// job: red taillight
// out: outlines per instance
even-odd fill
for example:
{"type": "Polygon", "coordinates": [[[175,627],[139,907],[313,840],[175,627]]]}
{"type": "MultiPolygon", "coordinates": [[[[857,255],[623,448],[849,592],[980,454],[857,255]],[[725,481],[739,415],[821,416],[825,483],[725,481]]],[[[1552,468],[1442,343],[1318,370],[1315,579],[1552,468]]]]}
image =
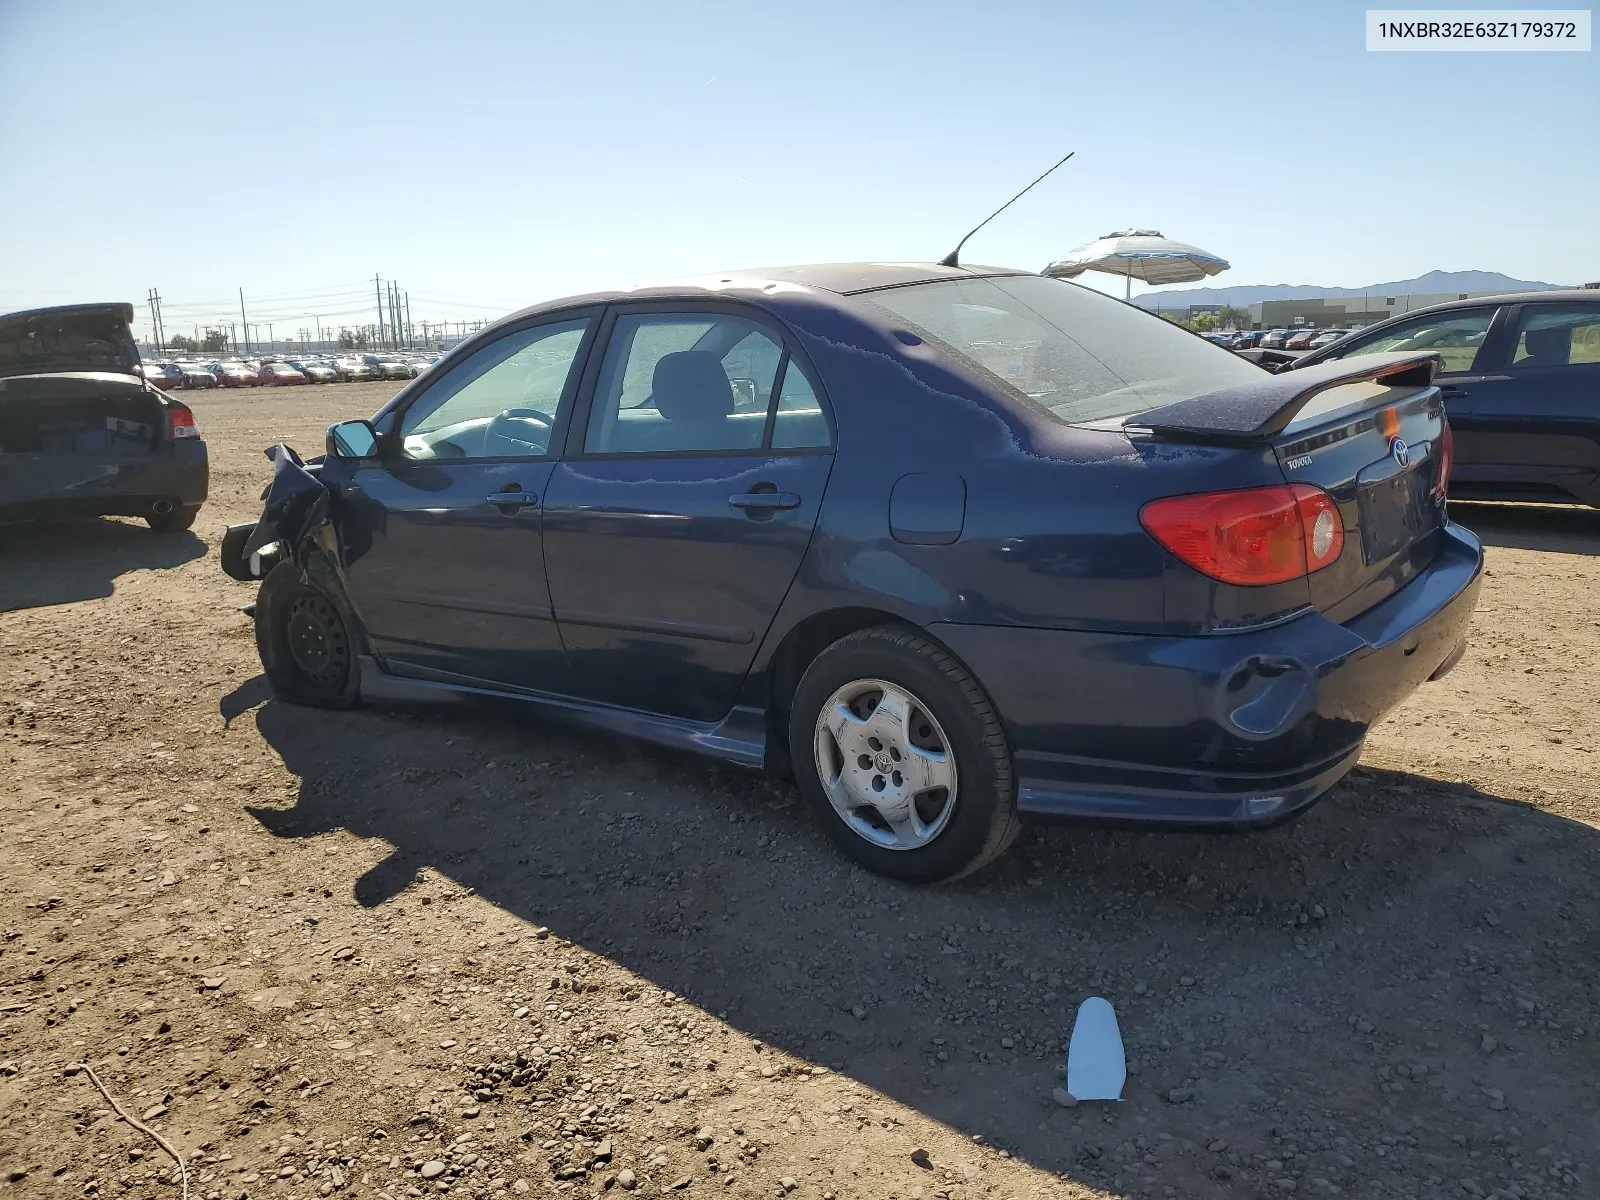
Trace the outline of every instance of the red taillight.
{"type": "Polygon", "coordinates": [[[1179,496],[1149,502],[1140,511],[1140,521],[1153,537],[1186,564],[1211,577],[1230,584],[1261,586],[1293,580],[1333,563],[1342,551],[1344,532],[1338,508],[1326,491],[1306,483],[1281,486],[1179,496]]]}
{"type": "Polygon", "coordinates": [[[1437,476],[1432,493],[1435,498],[1442,501],[1446,497],[1449,479],[1453,465],[1453,433],[1448,419],[1443,419],[1439,444],[1437,476]]]}
{"type": "Polygon", "coordinates": [[[169,407],[169,434],[172,439],[196,439],[201,436],[192,410],[174,404],[169,407]]]}

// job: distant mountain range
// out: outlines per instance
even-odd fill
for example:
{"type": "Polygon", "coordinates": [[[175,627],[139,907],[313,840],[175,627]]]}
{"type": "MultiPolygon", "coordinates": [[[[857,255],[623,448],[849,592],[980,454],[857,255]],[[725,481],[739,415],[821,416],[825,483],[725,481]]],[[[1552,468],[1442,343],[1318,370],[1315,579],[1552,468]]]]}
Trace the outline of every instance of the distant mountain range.
{"type": "Polygon", "coordinates": [[[1520,280],[1496,272],[1484,271],[1434,271],[1411,279],[1378,283],[1356,288],[1324,287],[1312,285],[1246,285],[1169,290],[1149,293],[1135,299],[1134,303],[1149,309],[1193,305],[1226,304],[1242,308],[1261,301],[1340,297],[1417,295],[1548,290],[1572,285],[1520,280]]]}

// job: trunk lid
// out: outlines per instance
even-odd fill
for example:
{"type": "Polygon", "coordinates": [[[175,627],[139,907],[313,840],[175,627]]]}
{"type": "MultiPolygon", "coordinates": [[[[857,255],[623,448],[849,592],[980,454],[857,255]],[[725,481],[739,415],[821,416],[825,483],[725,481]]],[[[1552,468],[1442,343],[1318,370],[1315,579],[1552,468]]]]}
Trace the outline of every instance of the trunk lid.
{"type": "Polygon", "coordinates": [[[134,374],[141,360],[131,332],[132,304],[123,303],[94,303],[30,310],[0,316],[0,377],[65,372],[106,372],[134,374]]]}
{"type": "Polygon", "coordinates": [[[1430,383],[1437,358],[1428,354],[1387,354],[1366,356],[1263,377],[1259,382],[1170,404],[1129,418],[1126,424],[1145,428],[1166,440],[1271,449],[1287,483],[1315,485],[1329,494],[1338,508],[1344,534],[1344,548],[1335,561],[1305,577],[1309,603],[1336,621],[1347,621],[1405,585],[1434,559],[1445,520],[1444,486],[1446,422],[1439,390],[1430,383]]]}
{"type": "Polygon", "coordinates": [[[1308,576],[1311,604],[1335,620],[1344,621],[1368,609],[1403,586],[1434,559],[1445,520],[1443,489],[1445,418],[1438,388],[1392,387],[1371,383],[1352,385],[1322,394],[1335,408],[1300,414],[1273,442],[1273,450],[1288,482],[1314,484],[1329,493],[1338,507],[1344,531],[1344,550],[1334,562],[1308,576]]]}

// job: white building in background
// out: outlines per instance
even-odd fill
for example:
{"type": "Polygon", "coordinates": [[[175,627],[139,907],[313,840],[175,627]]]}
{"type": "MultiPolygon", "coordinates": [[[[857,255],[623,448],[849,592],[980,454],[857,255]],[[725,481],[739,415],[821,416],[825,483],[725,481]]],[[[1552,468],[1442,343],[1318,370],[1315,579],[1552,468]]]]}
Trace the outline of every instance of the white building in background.
{"type": "Polygon", "coordinates": [[[1303,327],[1338,328],[1373,324],[1391,317],[1438,304],[1477,297],[1505,294],[1501,292],[1450,293],[1352,296],[1264,301],[1249,306],[1252,327],[1266,329],[1303,327]]]}

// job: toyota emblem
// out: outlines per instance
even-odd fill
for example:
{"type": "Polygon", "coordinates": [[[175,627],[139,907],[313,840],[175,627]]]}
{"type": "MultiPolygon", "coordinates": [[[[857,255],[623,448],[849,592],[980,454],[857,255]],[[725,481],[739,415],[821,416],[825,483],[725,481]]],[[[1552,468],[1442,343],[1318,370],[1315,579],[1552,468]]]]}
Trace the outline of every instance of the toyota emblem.
{"type": "Polygon", "coordinates": [[[1403,468],[1409,465],[1410,457],[1410,450],[1406,442],[1398,437],[1394,437],[1390,444],[1390,453],[1398,465],[1403,468]]]}

